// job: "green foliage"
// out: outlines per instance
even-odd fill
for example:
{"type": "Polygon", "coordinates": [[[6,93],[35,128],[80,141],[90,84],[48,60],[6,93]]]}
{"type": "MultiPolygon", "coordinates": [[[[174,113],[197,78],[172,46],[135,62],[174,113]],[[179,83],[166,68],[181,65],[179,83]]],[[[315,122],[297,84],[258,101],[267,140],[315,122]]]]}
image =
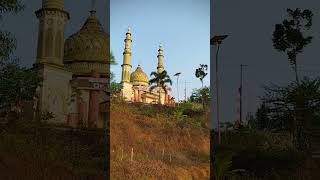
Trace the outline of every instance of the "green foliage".
{"type": "Polygon", "coordinates": [[[262,99],[268,109],[265,113],[267,113],[267,119],[265,116],[264,119],[269,122],[265,122],[268,126],[266,127],[270,130],[272,129],[278,131],[285,131],[289,132],[294,135],[293,137],[297,147],[302,150],[304,150],[309,146],[308,141],[308,137],[306,131],[309,126],[311,121],[316,118],[320,111],[320,79],[314,79],[304,78],[300,84],[294,82],[286,86],[282,87],[273,85],[269,87],[265,87],[266,92],[262,99]]]}
{"type": "Polygon", "coordinates": [[[182,111],[178,109],[176,109],[173,113],[173,117],[179,121],[184,119],[186,117],[183,115],[183,111],[182,111]]]}
{"type": "Polygon", "coordinates": [[[276,24],[275,29],[273,33],[273,45],[275,49],[281,52],[286,52],[290,63],[294,68],[296,75],[296,79],[299,83],[296,58],[299,53],[302,53],[304,48],[309,44],[310,44],[313,37],[311,36],[305,35],[305,32],[311,28],[312,24],[312,19],[313,15],[312,11],[307,9],[302,11],[302,10],[298,8],[294,10],[288,9],[287,8],[288,18],[283,21],[282,24],[276,24]]]}
{"type": "Polygon", "coordinates": [[[171,81],[169,74],[168,76],[167,71],[164,71],[160,73],[155,72],[151,72],[150,76],[152,77],[152,76],[154,77],[150,79],[149,82],[150,85],[154,85],[150,87],[151,89],[151,90],[157,87],[161,87],[164,91],[167,91],[167,84],[173,85],[172,84],[172,79],[171,81]]]}
{"type": "MultiPolygon", "coordinates": [[[[3,66],[4,63],[9,60],[11,55],[16,48],[16,42],[11,33],[10,32],[2,31],[0,29],[0,67],[3,66]]],[[[21,2],[16,0],[8,0],[4,1],[1,1],[0,4],[0,21],[2,20],[2,16],[5,14],[10,13],[17,13],[22,10],[24,6],[23,6],[21,2]]]]}
{"type": "Polygon", "coordinates": [[[35,95],[35,91],[36,89],[39,85],[41,81],[41,80],[38,75],[36,70],[32,68],[30,69],[25,68],[21,68],[20,66],[15,63],[10,63],[3,66],[5,67],[0,68],[0,107],[7,106],[12,106],[12,105],[20,102],[26,100],[32,100],[33,96],[35,95]]]}
{"type": "Polygon", "coordinates": [[[116,95],[120,93],[122,86],[120,83],[115,82],[111,82],[111,93],[112,95],[116,95]]]}
{"type": "Polygon", "coordinates": [[[22,10],[23,10],[24,6],[21,2],[22,1],[16,0],[4,0],[6,1],[1,1],[0,4],[0,18],[2,18],[3,14],[10,13],[17,13],[22,10]]]}
{"type": "Polygon", "coordinates": [[[231,152],[227,151],[220,151],[218,152],[213,154],[212,157],[212,169],[213,179],[216,180],[221,180],[225,179],[230,172],[230,169],[232,165],[232,158],[233,154],[231,152]]]}
{"type": "MultiPolygon", "coordinates": [[[[166,71],[165,70],[160,73],[155,72],[151,72],[150,76],[152,77],[154,77],[149,80],[149,84],[151,85],[150,90],[152,90],[158,87],[160,88],[166,92],[167,92],[168,88],[169,88],[167,84],[168,84],[172,85],[172,81],[166,71]]],[[[159,102],[158,102],[160,105],[160,89],[159,90],[159,102]]]]}
{"type": "Polygon", "coordinates": [[[276,174],[282,177],[282,178],[292,174],[299,165],[299,162],[305,159],[305,155],[296,150],[293,146],[291,142],[289,137],[285,134],[276,134],[263,131],[252,130],[244,128],[236,131],[227,131],[226,136],[222,136],[222,144],[218,145],[217,147],[213,147],[217,153],[226,153],[231,152],[233,153],[232,160],[232,164],[229,168],[231,173],[228,173],[228,177],[239,176],[236,175],[234,170],[241,169],[241,171],[246,173],[246,177],[249,175],[253,177],[261,178],[268,177],[267,180],[274,176],[271,174],[276,174]]]}
{"type": "Polygon", "coordinates": [[[199,103],[203,103],[203,107],[210,106],[211,97],[210,96],[210,87],[202,87],[204,88],[197,89],[193,89],[192,93],[190,97],[190,101],[193,102],[199,103]]]}
{"type": "Polygon", "coordinates": [[[117,65],[117,63],[115,57],[112,52],[111,50],[110,55],[110,65],[117,65]]]}
{"type": "Polygon", "coordinates": [[[10,57],[13,52],[16,48],[16,41],[12,36],[12,34],[8,32],[4,32],[0,31],[0,45],[1,43],[0,50],[0,68],[2,65],[3,67],[5,63],[10,60],[10,57]]]}
{"type": "Polygon", "coordinates": [[[255,125],[257,129],[261,129],[261,130],[265,129],[269,129],[269,131],[272,127],[272,125],[268,123],[270,123],[270,121],[268,115],[268,114],[270,111],[268,107],[267,107],[263,102],[257,110],[256,115],[256,123],[255,125]]]}
{"type": "MultiPolygon", "coordinates": [[[[115,57],[112,52],[111,50],[110,53],[110,65],[117,65],[117,63],[115,57]]],[[[114,73],[110,71],[110,81],[113,82],[115,77],[114,73]]]]}
{"type": "Polygon", "coordinates": [[[205,111],[201,108],[201,104],[199,107],[198,104],[190,102],[185,102],[180,104],[179,105],[179,106],[175,108],[172,115],[177,121],[178,126],[182,128],[183,127],[201,128],[202,127],[206,125],[203,125],[204,121],[204,115],[205,111]]]}

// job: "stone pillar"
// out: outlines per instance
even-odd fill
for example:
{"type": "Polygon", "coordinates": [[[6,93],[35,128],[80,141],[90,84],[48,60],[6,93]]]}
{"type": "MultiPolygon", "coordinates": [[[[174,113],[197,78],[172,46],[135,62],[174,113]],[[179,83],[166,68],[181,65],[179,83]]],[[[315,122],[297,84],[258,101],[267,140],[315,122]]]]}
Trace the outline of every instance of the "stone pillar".
{"type": "Polygon", "coordinates": [[[166,92],[165,97],[165,104],[168,104],[168,94],[166,92]]]}
{"type": "Polygon", "coordinates": [[[139,88],[138,93],[138,102],[142,102],[141,94],[141,90],[139,88]]]}
{"type": "MultiPolygon", "coordinates": [[[[83,103],[79,95],[77,98],[77,122],[70,122],[72,123],[71,125],[73,128],[74,124],[77,124],[79,126],[84,123],[85,115],[85,103],[83,103]]],[[[73,120],[75,120],[74,118],[73,120]]]]}
{"type": "MultiPolygon", "coordinates": [[[[99,90],[90,90],[89,106],[88,117],[88,126],[89,128],[93,128],[97,126],[97,122],[99,113],[99,104],[98,100],[99,96],[99,90]]],[[[92,73],[92,77],[97,78],[101,77],[100,76],[98,72],[94,71],[92,73]]]]}
{"type": "Polygon", "coordinates": [[[137,102],[138,100],[138,93],[136,89],[134,89],[134,102],[137,102]]]}

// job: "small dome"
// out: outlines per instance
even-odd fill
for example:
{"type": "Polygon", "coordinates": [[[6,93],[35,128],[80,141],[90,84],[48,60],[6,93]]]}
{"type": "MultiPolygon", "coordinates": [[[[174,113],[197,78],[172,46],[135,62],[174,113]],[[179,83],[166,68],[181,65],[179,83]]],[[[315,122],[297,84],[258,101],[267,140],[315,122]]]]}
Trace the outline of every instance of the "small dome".
{"type": "Polygon", "coordinates": [[[63,9],[64,5],[64,0],[44,0],[43,3],[43,8],[52,8],[63,9]]]}
{"type": "Polygon", "coordinates": [[[145,74],[140,66],[140,64],[132,74],[131,72],[130,80],[134,87],[135,86],[148,86],[149,84],[148,76],[145,74]]]}
{"type": "MultiPolygon", "coordinates": [[[[80,70],[75,69],[72,64],[76,64],[78,65],[73,65],[78,67],[83,66],[90,67],[94,67],[102,65],[104,66],[109,63],[109,37],[104,31],[98,19],[95,14],[95,11],[90,11],[91,15],[90,15],[81,29],[76,33],[72,35],[65,41],[64,54],[64,62],[67,67],[71,68],[72,72],[80,70]]],[[[90,73],[92,69],[81,68],[84,74],[90,73]]],[[[101,73],[106,74],[102,68],[97,72],[101,73]]],[[[77,73],[81,74],[81,72],[77,72],[77,73]]]]}

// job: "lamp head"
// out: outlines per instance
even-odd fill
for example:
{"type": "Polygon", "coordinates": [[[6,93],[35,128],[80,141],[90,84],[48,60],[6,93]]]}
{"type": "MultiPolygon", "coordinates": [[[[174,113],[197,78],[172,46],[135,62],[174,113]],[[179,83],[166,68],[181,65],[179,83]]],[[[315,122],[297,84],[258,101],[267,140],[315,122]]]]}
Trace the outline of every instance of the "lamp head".
{"type": "Polygon", "coordinates": [[[227,38],[229,36],[227,35],[219,35],[217,36],[213,36],[215,37],[211,38],[210,43],[212,45],[221,44],[223,40],[227,38]]]}

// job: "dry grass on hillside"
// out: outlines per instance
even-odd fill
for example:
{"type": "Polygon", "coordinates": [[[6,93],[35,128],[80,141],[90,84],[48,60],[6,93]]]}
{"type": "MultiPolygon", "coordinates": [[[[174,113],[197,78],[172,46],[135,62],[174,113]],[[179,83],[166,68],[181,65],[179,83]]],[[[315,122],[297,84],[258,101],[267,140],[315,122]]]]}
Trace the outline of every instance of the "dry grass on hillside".
{"type": "Polygon", "coordinates": [[[203,121],[204,126],[200,127],[184,126],[174,114],[177,109],[153,106],[119,103],[112,103],[111,108],[110,137],[111,141],[111,179],[119,179],[123,180],[128,179],[181,179],[185,180],[192,179],[209,179],[210,138],[210,131],[205,125],[208,120],[206,113],[190,115],[185,119],[185,123],[188,121],[203,121]],[[133,149],[133,161],[131,161],[131,152],[133,149]]]}

